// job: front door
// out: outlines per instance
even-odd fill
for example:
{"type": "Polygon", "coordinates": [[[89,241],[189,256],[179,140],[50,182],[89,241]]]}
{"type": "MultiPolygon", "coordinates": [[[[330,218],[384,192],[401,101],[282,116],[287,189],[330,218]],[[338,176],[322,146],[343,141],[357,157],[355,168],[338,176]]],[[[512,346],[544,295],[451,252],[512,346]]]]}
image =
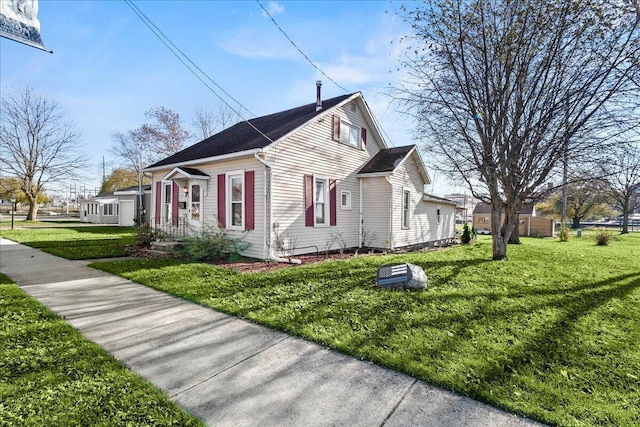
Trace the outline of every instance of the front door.
{"type": "Polygon", "coordinates": [[[189,194],[188,217],[190,225],[197,230],[201,229],[203,224],[202,203],[202,190],[200,185],[195,183],[189,183],[189,194]]]}

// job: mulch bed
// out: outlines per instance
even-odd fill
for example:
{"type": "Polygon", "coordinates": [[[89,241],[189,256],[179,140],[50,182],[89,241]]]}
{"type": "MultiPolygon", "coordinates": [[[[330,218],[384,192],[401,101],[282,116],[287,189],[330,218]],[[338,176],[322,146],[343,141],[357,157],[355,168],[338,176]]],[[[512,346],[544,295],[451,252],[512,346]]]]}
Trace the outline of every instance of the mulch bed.
{"type": "MultiPolygon", "coordinates": [[[[314,254],[300,255],[291,258],[301,260],[303,264],[295,264],[280,262],[263,260],[243,257],[237,260],[227,261],[229,260],[209,262],[210,264],[236,271],[250,273],[261,273],[286,268],[293,268],[300,265],[322,262],[327,260],[346,259],[355,257],[355,252],[349,251],[342,253],[337,251],[326,254],[314,254]]],[[[168,254],[159,254],[155,252],[150,252],[148,248],[141,246],[129,245],[124,247],[130,256],[140,258],[156,258],[167,259],[172,257],[168,254]]],[[[364,253],[360,256],[369,255],[368,253],[364,253]]],[[[375,255],[382,255],[376,251],[375,255]]]]}

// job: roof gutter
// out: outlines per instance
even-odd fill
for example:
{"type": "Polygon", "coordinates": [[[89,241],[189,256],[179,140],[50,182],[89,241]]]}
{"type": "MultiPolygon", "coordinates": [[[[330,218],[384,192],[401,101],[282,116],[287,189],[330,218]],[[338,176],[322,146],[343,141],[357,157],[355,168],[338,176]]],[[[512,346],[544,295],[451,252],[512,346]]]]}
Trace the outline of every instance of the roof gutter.
{"type": "Polygon", "coordinates": [[[144,172],[150,172],[160,170],[168,169],[172,169],[176,167],[185,166],[191,166],[201,164],[221,161],[238,158],[254,156],[264,151],[262,148],[257,148],[255,149],[247,150],[239,152],[231,153],[223,155],[197,159],[175,163],[165,165],[150,167],[143,169],[144,172]]]}

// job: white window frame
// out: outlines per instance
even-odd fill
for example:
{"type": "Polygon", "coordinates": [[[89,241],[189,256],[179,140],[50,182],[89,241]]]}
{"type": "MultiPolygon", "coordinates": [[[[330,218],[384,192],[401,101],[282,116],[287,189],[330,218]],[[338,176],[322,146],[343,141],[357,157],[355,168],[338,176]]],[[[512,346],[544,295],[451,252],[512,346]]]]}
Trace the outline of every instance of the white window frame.
{"type": "Polygon", "coordinates": [[[226,172],[226,195],[225,199],[226,209],[227,226],[226,228],[234,230],[245,230],[245,194],[246,190],[245,185],[245,170],[237,170],[235,171],[226,172]],[[241,180],[242,189],[241,202],[236,202],[232,202],[232,188],[231,184],[233,178],[240,178],[241,180]],[[241,225],[233,225],[232,206],[235,203],[240,203],[241,225]]]}
{"type": "Polygon", "coordinates": [[[161,220],[168,224],[172,222],[172,204],[178,202],[176,199],[177,195],[173,194],[173,181],[162,181],[161,212],[161,220]],[[169,202],[167,202],[167,194],[169,194],[170,198],[169,202]],[[168,188],[169,191],[167,191],[167,186],[168,188]]]}
{"type": "Polygon", "coordinates": [[[313,207],[314,227],[329,227],[330,223],[330,201],[329,197],[330,193],[329,186],[330,184],[329,177],[320,175],[313,175],[313,207]],[[324,197],[324,223],[318,223],[317,218],[316,211],[318,203],[316,196],[316,187],[317,181],[324,181],[325,186],[324,197]]]}
{"type": "Polygon", "coordinates": [[[437,217],[437,224],[440,224],[442,219],[441,208],[440,206],[437,206],[437,211],[436,209],[437,217]]]}
{"type": "Polygon", "coordinates": [[[349,190],[341,190],[340,202],[341,204],[341,210],[352,210],[352,206],[351,199],[352,201],[351,195],[351,191],[349,190]],[[343,196],[346,196],[346,203],[343,203],[343,196]]]}
{"type": "Polygon", "coordinates": [[[117,210],[114,207],[115,203],[106,203],[102,205],[102,215],[105,216],[113,216],[117,215],[117,213],[115,214],[113,213],[117,210]]]}
{"type": "Polygon", "coordinates": [[[349,123],[341,119],[340,124],[339,141],[343,144],[357,148],[361,148],[360,128],[349,123]],[[352,131],[355,132],[355,141],[352,142],[351,135],[352,135],[352,131]]]}
{"type": "Polygon", "coordinates": [[[402,196],[401,209],[402,219],[401,221],[402,229],[411,229],[411,192],[410,188],[404,187],[402,191],[402,196]],[[405,207],[405,201],[407,202],[405,207]]]}

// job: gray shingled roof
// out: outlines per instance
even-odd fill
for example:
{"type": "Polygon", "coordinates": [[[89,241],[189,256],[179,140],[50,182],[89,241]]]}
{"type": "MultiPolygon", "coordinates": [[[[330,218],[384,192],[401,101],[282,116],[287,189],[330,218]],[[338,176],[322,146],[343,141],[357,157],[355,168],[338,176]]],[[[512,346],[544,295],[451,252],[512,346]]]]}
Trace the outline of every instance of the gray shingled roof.
{"type": "Polygon", "coordinates": [[[410,146],[394,147],[380,150],[357,174],[368,174],[393,172],[395,169],[416,145],[408,145],[410,146]]]}
{"type": "Polygon", "coordinates": [[[316,112],[316,103],[309,104],[269,115],[248,120],[254,127],[260,130],[262,134],[257,131],[245,121],[241,122],[183,150],[149,166],[149,168],[172,165],[190,161],[246,151],[265,147],[327,110],[337,105],[354,94],[348,94],[322,101],[322,110],[316,112]]]}

